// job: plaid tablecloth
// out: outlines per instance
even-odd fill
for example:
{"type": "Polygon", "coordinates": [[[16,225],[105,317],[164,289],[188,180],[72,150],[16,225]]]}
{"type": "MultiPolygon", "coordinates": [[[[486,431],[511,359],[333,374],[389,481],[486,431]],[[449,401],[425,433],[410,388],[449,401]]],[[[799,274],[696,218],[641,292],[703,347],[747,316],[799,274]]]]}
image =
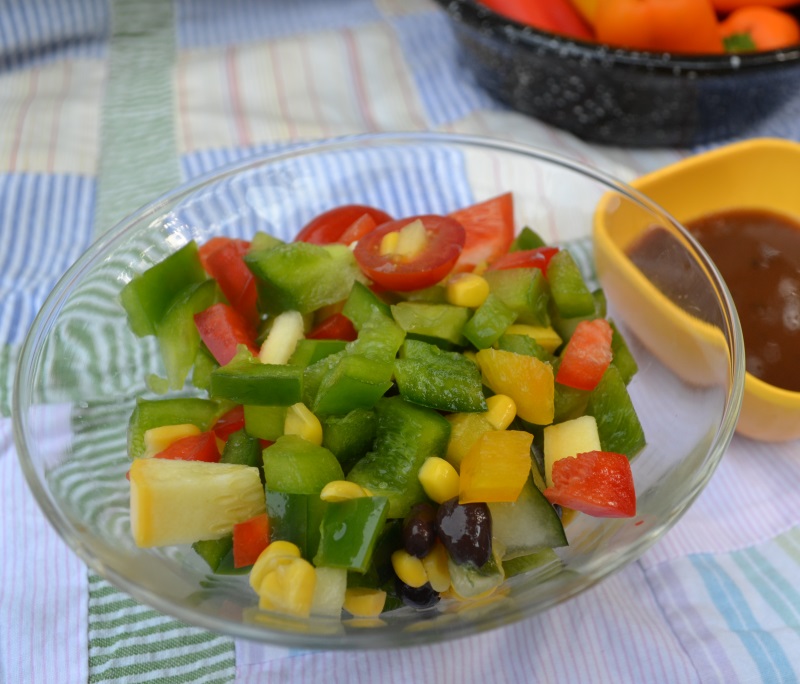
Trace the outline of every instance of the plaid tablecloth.
{"type": "MultiPolygon", "coordinates": [[[[443,14],[428,0],[0,0],[0,555],[0,683],[145,682],[482,682],[667,682],[672,683],[797,682],[800,674],[800,443],[764,445],[736,437],[709,487],[674,529],[644,557],[587,593],[534,619],[481,636],[424,648],[368,653],[298,652],[237,641],[187,626],[137,603],[88,570],[49,527],[23,481],[11,435],[10,395],[15,359],[35,313],[60,276],[98,234],[146,201],[177,184],[229,162],[297,142],[357,132],[429,129],[478,133],[527,142],[572,156],[626,180],[663,165],[695,150],[626,150],[593,146],[502,107],[481,90],[458,64],[456,45],[443,14]]],[[[800,138],[800,92],[797,98],[747,134],[800,138]]]]}

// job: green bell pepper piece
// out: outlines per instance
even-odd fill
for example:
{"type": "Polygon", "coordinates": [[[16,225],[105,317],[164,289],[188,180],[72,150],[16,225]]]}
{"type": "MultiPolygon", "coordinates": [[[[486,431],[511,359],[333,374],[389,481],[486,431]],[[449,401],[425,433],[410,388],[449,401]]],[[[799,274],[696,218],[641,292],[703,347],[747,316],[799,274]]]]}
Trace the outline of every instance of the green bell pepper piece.
{"type": "Polygon", "coordinates": [[[299,494],[318,494],[329,481],[345,479],[340,463],[330,450],[312,443],[295,435],[284,435],[277,439],[275,443],[263,450],[264,473],[268,488],[275,491],[299,494]]]}
{"type": "Polygon", "coordinates": [[[345,245],[329,245],[321,246],[300,241],[287,244],[280,244],[264,250],[248,252],[244,258],[245,262],[258,279],[260,300],[267,310],[273,312],[292,310],[305,314],[315,311],[320,308],[343,300],[349,295],[359,271],[352,253],[345,245]]]}
{"type": "Polygon", "coordinates": [[[262,449],[258,438],[247,433],[247,430],[239,430],[230,434],[226,442],[220,458],[220,463],[225,463],[245,465],[259,468],[262,472],[262,481],[263,479],[263,464],[262,449]]]}
{"type": "Polygon", "coordinates": [[[287,406],[267,406],[243,405],[245,428],[248,434],[256,438],[267,440],[274,442],[283,435],[287,411],[287,406]]]}
{"type": "Polygon", "coordinates": [[[542,237],[530,228],[526,226],[520,232],[513,241],[509,248],[509,252],[526,251],[536,249],[547,245],[542,237]]]}
{"type": "Polygon", "coordinates": [[[548,312],[548,304],[550,297],[550,288],[546,278],[539,268],[514,268],[512,269],[486,271],[483,276],[490,285],[490,291],[494,294],[509,308],[517,314],[516,323],[547,327],[551,324],[548,312]]]}
{"type": "Polygon", "coordinates": [[[270,527],[270,541],[283,540],[297,544],[303,558],[312,559],[319,546],[320,528],[324,513],[328,504],[320,499],[319,494],[299,494],[276,491],[267,487],[265,491],[266,495],[266,506],[270,527]]]}
{"type": "Polygon", "coordinates": [[[417,302],[401,302],[391,307],[392,315],[401,329],[414,338],[446,346],[459,345],[463,343],[463,329],[469,318],[470,312],[469,308],[445,304],[440,304],[417,302]]]}
{"type": "Polygon", "coordinates": [[[313,412],[319,416],[336,415],[343,415],[357,408],[372,408],[376,403],[392,386],[393,361],[379,361],[358,355],[349,356],[345,355],[339,362],[322,380],[313,404],[313,412]]]}
{"type": "Polygon", "coordinates": [[[377,428],[377,417],[373,409],[357,408],[342,416],[328,416],[321,419],[323,430],[323,438],[322,445],[330,450],[336,457],[342,465],[344,471],[348,472],[352,465],[372,448],[375,439],[377,428]]]}
{"type": "Polygon", "coordinates": [[[417,476],[419,469],[428,456],[444,457],[450,434],[450,423],[435,410],[415,405],[396,395],[380,399],[376,406],[378,422],[374,448],[357,462],[348,474],[347,479],[364,487],[374,494],[388,497],[390,506],[388,516],[392,518],[402,518],[407,514],[412,505],[427,498],[417,476]]]}
{"type": "Polygon", "coordinates": [[[329,504],[322,519],[320,544],[313,562],[317,567],[333,567],[363,573],[369,568],[376,543],[385,526],[389,504],[386,498],[378,496],[357,498],[329,504]]]}
{"type": "Polygon", "coordinates": [[[503,334],[497,341],[496,345],[497,349],[511,352],[527,356],[532,356],[544,362],[553,362],[553,356],[545,349],[531,336],[522,334],[503,334]]]}
{"type": "Polygon", "coordinates": [[[193,549],[208,565],[212,572],[217,573],[226,557],[232,553],[233,542],[231,533],[219,539],[197,541],[191,545],[193,549]]]}
{"type": "Polygon", "coordinates": [[[594,299],[584,280],[579,268],[572,256],[567,250],[562,249],[551,258],[547,268],[547,278],[549,282],[553,299],[560,315],[564,318],[593,315],[595,310],[595,304],[594,299]]]}
{"type": "Polygon", "coordinates": [[[487,410],[481,378],[481,374],[476,364],[460,353],[444,351],[434,345],[416,340],[406,340],[401,351],[401,357],[394,362],[394,373],[400,395],[408,401],[434,409],[452,412],[478,412],[487,410]]]}
{"type": "Polygon", "coordinates": [[[612,363],[604,374],[598,385],[591,392],[587,404],[586,413],[596,418],[602,450],[624,454],[630,459],[643,448],[646,442],[644,432],[620,371],[612,363]]]}
{"type": "Polygon", "coordinates": [[[592,296],[594,301],[594,308],[591,313],[583,316],[577,316],[569,318],[562,316],[554,302],[551,301],[550,312],[552,326],[565,343],[571,338],[577,325],[582,321],[586,321],[606,317],[606,309],[607,305],[605,295],[602,289],[598,289],[592,292],[592,296]]]}
{"type": "Polygon", "coordinates": [[[298,342],[293,353],[288,362],[291,365],[299,366],[306,368],[312,365],[328,356],[344,350],[347,344],[344,340],[303,339],[298,342]]]}
{"type": "Polygon", "coordinates": [[[360,282],[356,281],[353,285],[352,289],[344,305],[342,312],[353,324],[356,330],[360,330],[363,325],[369,321],[375,311],[387,318],[391,318],[391,311],[389,305],[384,302],[367,287],[360,282]]]}
{"type": "Polygon", "coordinates": [[[144,434],[148,429],[169,425],[190,423],[195,425],[202,431],[208,431],[216,420],[231,406],[227,403],[198,398],[175,398],[156,400],[149,400],[140,398],[129,420],[128,435],[128,453],[131,458],[139,458],[145,453],[144,434]]]}
{"type": "Polygon", "coordinates": [[[212,371],[209,394],[213,398],[223,398],[239,404],[249,405],[290,406],[303,400],[303,368],[297,366],[273,364],[264,364],[256,359],[237,357],[228,364],[212,371]]]}
{"type": "Polygon", "coordinates": [[[121,303],[127,314],[129,323],[133,333],[140,337],[155,334],[157,325],[162,319],[173,303],[176,294],[188,287],[206,280],[207,276],[200,262],[197,244],[191,241],[174,253],[135,277],[123,287],[120,293],[121,303]]]}
{"type": "Polygon", "coordinates": [[[194,320],[194,315],[203,311],[220,300],[221,294],[215,280],[208,280],[190,285],[178,294],[169,309],[155,326],[155,330],[167,376],[168,389],[175,390],[182,389],[198,354],[201,342],[194,320]]]}
{"type": "Polygon", "coordinates": [[[517,314],[508,307],[494,294],[490,292],[487,298],[477,309],[472,317],[465,325],[463,329],[463,335],[478,349],[485,349],[491,347],[517,318],[517,314]]]}
{"type": "Polygon", "coordinates": [[[631,352],[624,338],[612,320],[608,320],[612,330],[612,341],[611,345],[612,351],[612,360],[614,364],[620,372],[622,378],[626,385],[630,382],[638,370],[638,365],[631,352]]]}

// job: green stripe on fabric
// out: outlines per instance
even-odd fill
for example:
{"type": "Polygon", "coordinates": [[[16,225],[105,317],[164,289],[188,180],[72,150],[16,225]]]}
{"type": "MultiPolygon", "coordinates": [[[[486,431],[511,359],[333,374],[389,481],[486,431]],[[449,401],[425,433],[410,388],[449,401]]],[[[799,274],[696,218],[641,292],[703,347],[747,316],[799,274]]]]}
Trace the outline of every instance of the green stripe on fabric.
{"type": "Polygon", "coordinates": [[[19,349],[17,346],[7,345],[2,345],[0,348],[0,417],[10,417],[11,412],[10,408],[14,378],[19,349]]]}
{"type": "MultiPolygon", "coordinates": [[[[131,212],[179,184],[181,180],[175,136],[173,78],[176,47],[173,3],[160,0],[112,0],[112,35],[110,47],[109,72],[103,114],[94,233],[99,236],[131,212]]],[[[140,604],[99,577],[90,572],[88,605],[89,683],[127,683],[232,682],[235,677],[235,657],[232,639],[191,627],[140,604]]],[[[109,412],[124,410],[124,406],[88,406],[73,417],[76,438],[75,469],[66,467],[52,475],[74,506],[85,513],[87,522],[109,534],[125,521],[111,511],[118,510],[119,488],[114,486],[114,476],[124,477],[124,432],[104,432],[109,412]],[[90,493],[79,476],[81,461],[91,458],[98,476],[90,493]]],[[[103,299],[94,292],[88,293],[98,301],[103,299]]],[[[113,423],[127,424],[127,419],[113,423]]]]}
{"type": "Polygon", "coordinates": [[[112,5],[112,34],[109,62],[109,74],[103,112],[100,157],[97,188],[98,197],[95,218],[95,236],[100,235],[134,210],[180,183],[181,179],[175,133],[173,75],[176,46],[173,3],[160,0],[113,0],[112,5]]]}

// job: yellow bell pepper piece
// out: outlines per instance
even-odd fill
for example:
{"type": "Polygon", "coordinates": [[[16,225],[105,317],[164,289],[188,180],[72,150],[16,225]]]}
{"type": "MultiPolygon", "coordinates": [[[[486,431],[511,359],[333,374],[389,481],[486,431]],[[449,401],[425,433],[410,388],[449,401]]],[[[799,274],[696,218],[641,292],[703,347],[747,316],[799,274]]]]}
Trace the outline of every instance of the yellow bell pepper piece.
{"type": "Polygon", "coordinates": [[[526,356],[502,350],[485,349],[478,351],[477,356],[484,383],[496,393],[509,396],[516,404],[519,417],[526,421],[539,425],[550,425],[554,418],[554,403],[555,387],[552,366],[532,356],[526,356]]]}
{"type": "Polygon", "coordinates": [[[459,503],[486,502],[512,502],[516,501],[531,471],[531,461],[530,450],[533,438],[529,432],[505,430],[487,432],[474,445],[461,464],[459,503]]]}

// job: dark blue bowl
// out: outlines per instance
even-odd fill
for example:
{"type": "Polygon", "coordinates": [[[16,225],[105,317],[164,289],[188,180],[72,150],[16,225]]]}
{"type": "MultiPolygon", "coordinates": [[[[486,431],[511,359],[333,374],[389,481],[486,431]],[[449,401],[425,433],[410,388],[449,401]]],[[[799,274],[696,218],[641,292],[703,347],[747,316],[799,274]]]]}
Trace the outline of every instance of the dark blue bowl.
{"type": "Polygon", "coordinates": [[[463,63],[473,72],[477,81],[497,99],[519,111],[566,130],[588,141],[631,147],[689,147],[734,137],[759,121],[795,95],[800,87],[800,46],[783,50],[739,55],[691,56],[629,51],[572,39],[535,29],[503,17],[472,0],[436,0],[449,16],[461,48],[463,63]]]}

